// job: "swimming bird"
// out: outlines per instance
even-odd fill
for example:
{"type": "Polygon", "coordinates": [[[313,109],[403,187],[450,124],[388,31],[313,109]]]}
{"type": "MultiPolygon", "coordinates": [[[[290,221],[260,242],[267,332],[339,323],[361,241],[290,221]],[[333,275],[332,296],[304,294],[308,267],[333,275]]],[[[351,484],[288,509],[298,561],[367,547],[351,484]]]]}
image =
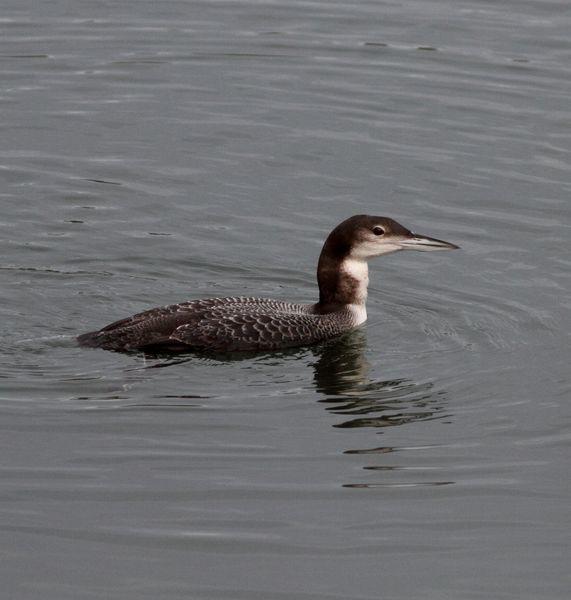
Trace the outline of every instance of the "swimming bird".
{"type": "Polygon", "coordinates": [[[389,217],[357,215],[347,219],[334,228],[328,236],[320,254],[317,269],[319,300],[312,304],[291,303],[279,300],[253,297],[234,297],[199,299],[151,309],[112,323],[99,330],[81,335],[77,338],[80,345],[118,351],[141,350],[160,350],[177,351],[192,350],[222,352],[235,351],[271,351],[290,347],[310,345],[338,336],[364,323],[367,317],[366,308],[368,281],[368,259],[403,250],[431,251],[435,250],[458,249],[456,245],[440,240],[416,234],[389,217]]]}

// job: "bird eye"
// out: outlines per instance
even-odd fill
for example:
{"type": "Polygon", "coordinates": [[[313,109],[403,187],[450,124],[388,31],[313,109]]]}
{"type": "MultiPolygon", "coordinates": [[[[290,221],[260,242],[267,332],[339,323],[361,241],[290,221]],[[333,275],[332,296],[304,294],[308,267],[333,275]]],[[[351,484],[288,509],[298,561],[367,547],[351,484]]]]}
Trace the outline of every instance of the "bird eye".
{"type": "Polygon", "coordinates": [[[385,232],[383,228],[379,226],[375,226],[372,231],[373,231],[374,234],[378,236],[382,236],[385,232]]]}

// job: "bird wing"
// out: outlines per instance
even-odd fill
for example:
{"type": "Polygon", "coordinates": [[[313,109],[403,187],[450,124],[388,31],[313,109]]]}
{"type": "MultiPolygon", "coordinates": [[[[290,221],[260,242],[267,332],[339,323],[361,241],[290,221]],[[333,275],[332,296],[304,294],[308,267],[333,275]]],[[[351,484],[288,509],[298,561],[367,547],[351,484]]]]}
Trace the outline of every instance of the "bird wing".
{"type": "Polygon", "coordinates": [[[176,319],[188,317],[189,313],[201,313],[205,311],[220,309],[233,309],[237,311],[246,310],[250,312],[269,310],[295,312],[304,312],[307,308],[301,304],[293,304],[273,299],[250,297],[220,297],[194,300],[150,309],[111,323],[100,330],[102,332],[108,332],[157,319],[176,319]]]}
{"type": "Polygon", "coordinates": [[[210,309],[215,306],[221,306],[239,303],[246,303],[256,299],[227,297],[225,298],[216,298],[202,299],[153,308],[116,321],[106,326],[99,331],[104,332],[108,332],[137,325],[144,322],[149,322],[155,319],[164,320],[181,318],[186,316],[191,312],[199,312],[210,309]]]}
{"type": "Polygon", "coordinates": [[[352,325],[348,315],[341,315],[333,319],[331,315],[320,315],[293,313],[274,313],[262,309],[258,311],[218,311],[214,309],[193,322],[180,325],[169,337],[170,340],[186,344],[191,347],[204,350],[221,351],[273,350],[280,348],[312,344],[340,334],[350,329],[352,325]]]}
{"type": "MultiPolygon", "coordinates": [[[[120,350],[134,349],[177,341],[175,332],[186,325],[186,339],[191,340],[190,332],[196,330],[196,344],[181,340],[182,344],[208,346],[202,339],[211,328],[214,322],[221,321],[219,333],[220,345],[224,346],[223,327],[224,319],[231,320],[234,315],[244,314],[257,315],[265,313],[294,314],[307,311],[307,307],[300,304],[292,304],[272,299],[240,297],[202,299],[154,308],[114,322],[100,330],[81,335],[77,338],[81,344],[86,346],[120,350]]],[[[238,335],[237,328],[233,335],[238,335]]],[[[229,339],[233,334],[229,331],[229,339]]]]}

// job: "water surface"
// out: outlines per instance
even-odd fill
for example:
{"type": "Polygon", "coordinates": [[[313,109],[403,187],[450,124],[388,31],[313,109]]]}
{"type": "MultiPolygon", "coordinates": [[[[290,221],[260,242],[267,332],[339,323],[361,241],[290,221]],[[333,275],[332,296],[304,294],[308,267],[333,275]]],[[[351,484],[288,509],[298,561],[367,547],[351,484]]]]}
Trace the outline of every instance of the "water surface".
{"type": "Polygon", "coordinates": [[[0,258],[2,353],[0,364],[0,491],[1,579],[10,599],[219,599],[256,600],[563,599],[569,597],[570,308],[570,15],[564,2],[411,1],[407,2],[123,1],[102,3],[62,1],[58,3],[4,2],[1,20],[0,258]],[[460,244],[461,252],[429,254],[401,253],[372,263],[368,326],[333,343],[276,354],[228,357],[126,355],[77,348],[74,335],[148,307],[205,296],[258,295],[309,302],[315,299],[314,269],[327,231],[349,215],[364,212],[391,216],[416,231],[460,244]]]}

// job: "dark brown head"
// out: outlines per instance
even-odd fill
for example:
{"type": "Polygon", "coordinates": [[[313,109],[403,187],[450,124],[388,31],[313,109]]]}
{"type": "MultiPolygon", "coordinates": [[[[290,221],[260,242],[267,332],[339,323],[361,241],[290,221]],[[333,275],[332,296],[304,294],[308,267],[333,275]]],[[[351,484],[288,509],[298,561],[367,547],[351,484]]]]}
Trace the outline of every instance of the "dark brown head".
{"type": "MultiPolygon", "coordinates": [[[[338,310],[340,306],[353,305],[364,307],[367,295],[368,277],[367,259],[403,250],[411,250],[424,251],[454,249],[459,246],[440,240],[415,234],[390,218],[377,216],[356,215],[342,222],[330,233],[324,245],[319,259],[317,272],[320,294],[320,298],[316,308],[324,312],[338,310]]],[[[364,319],[365,311],[359,318],[364,319]]]]}
{"type": "Polygon", "coordinates": [[[367,260],[373,257],[402,250],[430,251],[435,250],[455,249],[459,247],[444,241],[416,234],[407,229],[391,218],[378,216],[357,215],[347,219],[340,224],[329,234],[323,249],[323,253],[331,258],[341,259],[348,258],[356,260],[367,260]]]}

